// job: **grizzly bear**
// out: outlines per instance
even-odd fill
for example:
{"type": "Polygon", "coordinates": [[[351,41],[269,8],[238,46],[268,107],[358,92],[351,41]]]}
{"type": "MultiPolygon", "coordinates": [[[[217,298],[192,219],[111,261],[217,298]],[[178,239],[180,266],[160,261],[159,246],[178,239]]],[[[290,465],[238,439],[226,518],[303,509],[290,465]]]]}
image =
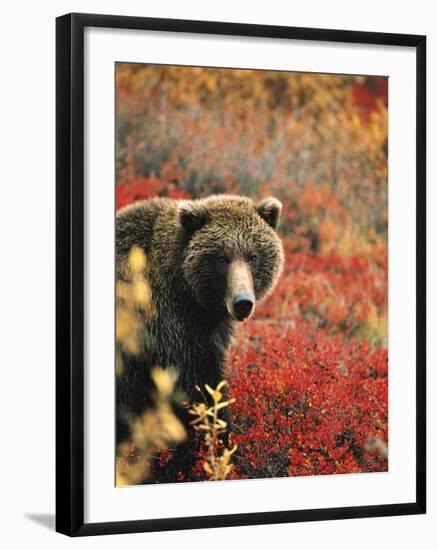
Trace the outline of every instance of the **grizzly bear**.
{"type": "Polygon", "coordinates": [[[189,401],[198,400],[195,388],[206,383],[214,387],[223,379],[225,353],[231,341],[235,325],[253,315],[257,303],[272,291],[280,275],[283,263],[283,247],[276,231],[282,205],[276,198],[267,198],[257,203],[246,197],[226,195],[214,195],[207,198],[195,200],[178,200],[159,198],[135,203],[118,211],[116,218],[116,274],[118,279],[124,279],[128,254],[133,247],[141,247],[147,259],[147,277],[155,310],[154,315],[144,316],[140,353],[124,357],[124,373],[117,381],[118,441],[126,437],[126,427],[122,421],[123,414],[139,415],[148,405],[146,387],[151,382],[147,366],[175,369],[178,374],[177,385],[189,401]]]}

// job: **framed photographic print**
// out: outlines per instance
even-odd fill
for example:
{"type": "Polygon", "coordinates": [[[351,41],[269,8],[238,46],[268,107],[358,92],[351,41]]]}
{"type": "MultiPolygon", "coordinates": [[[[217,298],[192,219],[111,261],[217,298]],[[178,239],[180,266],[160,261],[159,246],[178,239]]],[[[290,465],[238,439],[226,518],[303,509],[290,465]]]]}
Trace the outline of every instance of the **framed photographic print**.
{"type": "Polygon", "coordinates": [[[425,513],[425,37],[421,36],[69,13],[57,19],[57,531],[73,536],[425,513]]]}

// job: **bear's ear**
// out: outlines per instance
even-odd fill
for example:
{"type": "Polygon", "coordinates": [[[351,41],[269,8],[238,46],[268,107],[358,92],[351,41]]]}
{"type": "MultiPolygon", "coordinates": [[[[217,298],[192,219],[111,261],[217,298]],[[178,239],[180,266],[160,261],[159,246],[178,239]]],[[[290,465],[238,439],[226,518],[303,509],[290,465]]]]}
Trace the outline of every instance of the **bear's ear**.
{"type": "Polygon", "coordinates": [[[278,224],[282,208],[282,203],[278,200],[272,197],[269,197],[259,202],[256,207],[258,214],[274,229],[276,229],[278,224]]]}
{"type": "Polygon", "coordinates": [[[199,229],[206,223],[208,218],[208,214],[204,206],[196,203],[187,201],[181,204],[179,214],[181,224],[183,228],[187,231],[191,233],[199,229]]]}

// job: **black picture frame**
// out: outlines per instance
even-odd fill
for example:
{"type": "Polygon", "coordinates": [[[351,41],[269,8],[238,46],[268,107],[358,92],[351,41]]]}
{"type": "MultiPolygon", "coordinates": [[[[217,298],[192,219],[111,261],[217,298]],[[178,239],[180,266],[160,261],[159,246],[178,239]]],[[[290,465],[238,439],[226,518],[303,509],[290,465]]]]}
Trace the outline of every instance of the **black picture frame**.
{"type": "Polygon", "coordinates": [[[56,265],[56,531],[71,536],[78,536],[249,525],[417,514],[426,512],[426,282],[426,36],[214,22],[87,14],[67,14],[56,19],[56,206],[57,210],[56,265]],[[84,523],[84,31],[86,27],[150,30],[221,35],[384,45],[415,48],[417,61],[416,88],[416,308],[416,438],[416,501],[403,503],[320,509],[267,512],[100,523],[84,523]]]}

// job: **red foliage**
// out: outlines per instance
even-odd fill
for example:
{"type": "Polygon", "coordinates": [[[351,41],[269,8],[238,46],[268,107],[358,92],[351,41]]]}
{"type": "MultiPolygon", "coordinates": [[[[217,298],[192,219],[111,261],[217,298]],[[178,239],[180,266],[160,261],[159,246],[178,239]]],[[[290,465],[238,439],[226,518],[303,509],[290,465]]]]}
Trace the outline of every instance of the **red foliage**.
{"type": "Polygon", "coordinates": [[[261,322],[248,322],[244,328],[244,333],[229,354],[230,392],[237,400],[232,406],[236,432],[234,438],[240,449],[235,475],[239,478],[269,477],[378,471],[387,469],[387,458],[371,448],[372,441],[377,440],[387,444],[388,431],[387,420],[387,352],[383,347],[373,351],[369,343],[353,341],[345,344],[341,336],[331,336],[323,329],[315,330],[312,324],[302,321],[291,329],[261,322]]]}
{"type": "Polygon", "coordinates": [[[239,445],[238,461],[233,476],[237,478],[269,477],[381,471],[387,470],[388,414],[388,352],[379,342],[373,343],[359,337],[369,322],[369,310],[383,315],[387,307],[387,254],[384,250],[375,250],[370,258],[313,255],[287,252],[284,272],[277,287],[269,298],[257,309],[254,319],[246,322],[240,329],[236,343],[229,353],[229,394],[237,399],[231,408],[235,423],[234,441],[239,445]]]}
{"type": "Polygon", "coordinates": [[[138,200],[144,200],[153,198],[157,196],[164,196],[176,199],[187,199],[191,198],[189,193],[185,189],[176,187],[174,183],[167,183],[160,179],[152,177],[142,177],[127,183],[118,183],[116,186],[116,208],[119,209],[138,200]]]}
{"type": "Polygon", "coordinates": [[[371,77],[363,84],[357,84],[352,87],[352,95],[354,103],[362,109],[362,116],[365,121],[369,120],[370,114],[378,109],[378,102],[382,102],[386,107],[388,103],[388,79],[385,77],[371,77]]]}
{"type": "MultiPolygon", "coordinates": [[[[383,315],[387,308],[387,248],[373,249],[370,258],[354,255],[345,257],[334,254],[327,256],[297,252],[288,252],[283,273],[277,286],[270,298],[258,307],[257,318],[263,317],[273,319],[277,322],[292,322],[301,318],[318,321],[318,326],[329,328],[334,334],[340,332],[349,337],[365,325],[371,312],[383,315]]],[[[287,240],[283,243],[287,249],[287,240]]]]}

